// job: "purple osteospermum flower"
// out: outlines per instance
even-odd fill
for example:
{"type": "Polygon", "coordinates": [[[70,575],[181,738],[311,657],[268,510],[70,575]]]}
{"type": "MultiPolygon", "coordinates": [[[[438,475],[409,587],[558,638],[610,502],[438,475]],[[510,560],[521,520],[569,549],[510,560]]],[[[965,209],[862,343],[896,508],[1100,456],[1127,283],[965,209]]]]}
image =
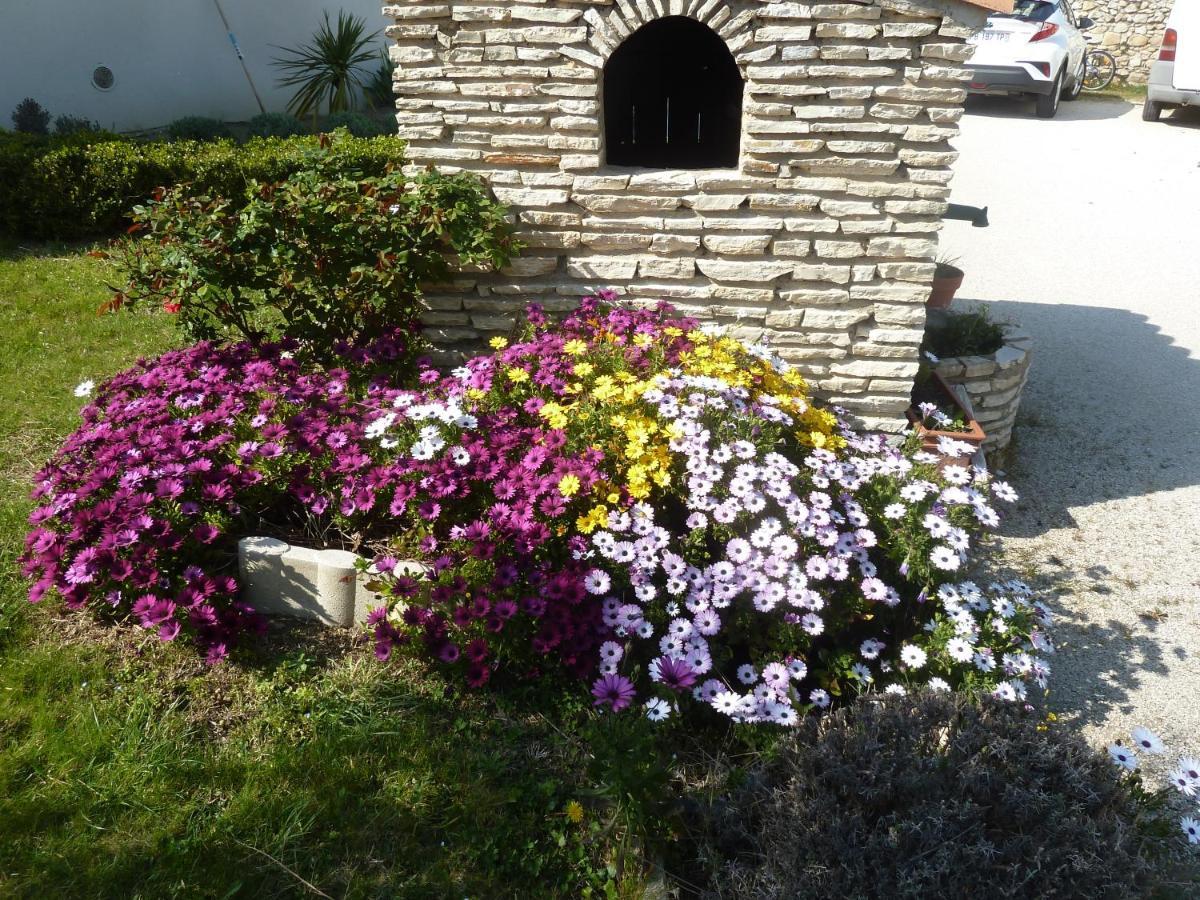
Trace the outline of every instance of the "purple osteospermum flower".
{"type": "Polygon", "coordinates": [[[685,659],[662,656],[657,659],[658,681],[665,686],[676,691],[681,691],[694,685],[696,680],[696,674],[685,659]]]}
{"type": "Polygon", "coordinates": [[[595,706],[609,706],[613,712],[618,712],[628,707],[635,696],[635,690],[631,681],[623,676],[614,674],[603,676],[595,681],[592,688],[595,706]]]}

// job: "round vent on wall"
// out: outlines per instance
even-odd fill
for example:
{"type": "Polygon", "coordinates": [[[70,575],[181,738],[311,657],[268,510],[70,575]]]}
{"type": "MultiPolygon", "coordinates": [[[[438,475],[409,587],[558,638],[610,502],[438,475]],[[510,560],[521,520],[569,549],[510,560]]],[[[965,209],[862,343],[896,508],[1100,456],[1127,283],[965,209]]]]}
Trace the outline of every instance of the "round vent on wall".
{"type": "Polygon", "coordinates": [[[113,87],[115,79],[113,72],[109,67],[101,65],[96,67],[92,74],[92,83],[94,87],[105,92],[113,87]]]}

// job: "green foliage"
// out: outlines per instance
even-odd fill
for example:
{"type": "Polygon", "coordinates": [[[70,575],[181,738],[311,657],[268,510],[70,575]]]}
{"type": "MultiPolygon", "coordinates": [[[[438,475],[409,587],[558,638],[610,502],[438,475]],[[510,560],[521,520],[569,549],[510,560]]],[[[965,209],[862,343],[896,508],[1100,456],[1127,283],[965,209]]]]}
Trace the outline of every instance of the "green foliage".
{"type": "Polygon", "coordinates": [[[1004,326],[991,319],[988,307],[980,305],[977,309],[961,311],[945,311],[937,316],[931,316],[926,328],[925,339],[922,349],[940,357],[988,355],[999,349],[1004,344],[1004,326]]]}
{"type": "Polygon", "coordinates": [[[10,118],[16,131],[23,133],[44,135],[48,134],[51,114],[32,98],[24,98],[15,108],[10,118]]]}
{"type": "Polygon", "coordinates": [[[700,836],[701,858],[711,866],[706,896],[727,898],[983,896],[1001,898],[1044,896],[1115,897],[1145,896],[1162,842],[1144,827],[1147,793],[1119,778],[1110,760],[1091,749],[1078,735],[1047,724],[1015,704],[976,701],[945,693],[903,697],[871,697],[823,718],[809,717],[767,758],[741,776],[741,783],[701,805],[693,823],[700,836]]]}
{"type": "MultiPolygon", "coordinates": [[[[25,237],[71,239],[112,234],[128,225],[127,214],[133,206],[148,199],[156,188],[188,182],[193,193],[240,197],[249,181],[280,181],[299,168],[317,141],[317,137],[254,138],[239,146],[227,141],[132,142],[108,133],[80,133],[69,137],[48,139],[18,134],[0,135],[0,232],[25,237]]],[[[356,166],[366,174],[381,175],[389,163],[402,159],[403,143],[397,138],[372,140],[352,139],[340,142],[334,152],[347,166],[356,166]]]]}
{"type": "Polygon", "coordinates": [[[99,133],[102,129],[98,123],[87,118],[67,115],[60,115],[54,119],[54,133],[59,136],[68,136],[83,133],[99,133]]]}
{"type": "Polygon", "coordinates": [[[394,133],[394,129],[390,128],[388,124],[363,113],[347,111],[332,114],[326,118],[322,124],[323,131],[332,131],[339,128],[345,128],[353,135],[357,137],[373,137],[394,133]]]}
{"type": "Polygon", "coordinates": [[[259,137],[287,137],[309,133],[307,126],[294,116],[284,113],[262,113],[251,118],[247,124],[248,133],[252,136],[259,137]]]}
{"type": "Polygon", "coordinates": [[[186,116],[170,122],[163,130],[164,135],[171,140],[205,141],[223,139],[232,139],[233,133],[223,121],[214,118],[198,116],[186,116]]]}
{"type": "Polygon", "coordinates": [[[515,249],[502,207],[489,199],[481,182],[468,175],[446,176],[430,171],[409,182],[394,164],[374,174],[339,151],[351,138],[341,132],[323,139],[284,180],[250,180],[245,191],[199,194],[192,188],[170,189],[134,211],[135,235],[116,243],[107,255],[118,261],[124,281],[110,306],[130,307],[149,302],[177,311],[182,329],[192,339],[242,337],[254,343],[286,336],[301,340],[319,359],[326,356],[336,340],[368,338],[412,320],[420,284],[447,277],[449,253],[468,264],[504,265],[515,249]]]}
{"type": "Polygon", "coordinates": [[[379,54],[379,64],[364,87],[364,95],[367,102],[372,108],[383,109],[391,109],[394,105],[395,98],[393,82],[394,66],[385,51],[381,50],[379,54]]]}
{"type": "Polygon", "coordinates": [[[357,109],[363,88],[371,76],[364,66],[375,57],[375,52],[369,48],[376,33],[367,33],[365,20],[339,10],[336,29],[331,26],[329,15],[325,12],[323,24],[314,35],[311,43],[295,49],[278,48],[286,54],[272,62],[285,74],[277,82],[282,86],[297,89],[287,108],[298,117],[318,116],[323,106],[328,113],[357,109]]]}

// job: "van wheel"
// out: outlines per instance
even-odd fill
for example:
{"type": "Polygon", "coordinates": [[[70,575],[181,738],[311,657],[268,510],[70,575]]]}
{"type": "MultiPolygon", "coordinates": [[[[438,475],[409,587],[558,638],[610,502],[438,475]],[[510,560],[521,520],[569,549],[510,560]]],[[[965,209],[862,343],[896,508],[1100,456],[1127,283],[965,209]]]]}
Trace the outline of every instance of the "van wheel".
{"type": "Polygon", "coordinates": [[[1040,118],[1052,118],[1057,114],[1063,83],[1063,71],[1060,70],[1048,94],[1036,96],[1036,115],[1040,118]]]}
{"type": "Polygon", "coordinates": [[[1147,98],[1143,104],[1142,113],[1142,120],[1149,122],[1153,122],[1159,120],[1163,110],[1163,105],[1147,98]]]}

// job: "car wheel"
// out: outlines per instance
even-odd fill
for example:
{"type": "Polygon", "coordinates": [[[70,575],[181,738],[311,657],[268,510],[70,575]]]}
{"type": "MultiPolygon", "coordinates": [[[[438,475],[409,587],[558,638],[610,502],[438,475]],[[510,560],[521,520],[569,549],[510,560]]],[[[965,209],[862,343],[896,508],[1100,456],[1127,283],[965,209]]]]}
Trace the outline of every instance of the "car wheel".
{"type": "Polygon", "coordinates": [[[1073,101],[1079,97],[1082,90],[1084,77],[1086,70],[1086,54],[1081,60],[1081,64],[1078,70],[1073,77],[1070,89],[1065,92],[1062,99],[1069,101],[1073,101]]]}
{"type": "Polygon", "coordinates": [[[1147,98],[1144,103],[1142,110],[1142,120],[1152,122],[1159,120],[1163,110],[1163,105],[1147,98]]]}
{"type": "Polygon", "coordinates": [[[1036,96],[1036,115],[1040,118],[1053,118],[1057,113],[1062,90],[1063,76],[1064,71],[1060,70],[1048,94],[1036,96]]]}

